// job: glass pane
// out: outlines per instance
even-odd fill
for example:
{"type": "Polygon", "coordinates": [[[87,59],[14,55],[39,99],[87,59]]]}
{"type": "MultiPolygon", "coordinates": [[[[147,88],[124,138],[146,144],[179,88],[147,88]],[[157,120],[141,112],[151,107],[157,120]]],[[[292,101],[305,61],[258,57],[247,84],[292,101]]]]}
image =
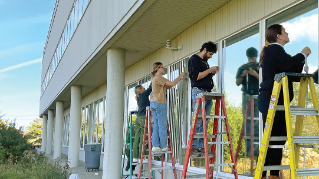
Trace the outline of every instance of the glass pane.
{"type": "Polygon", "coordinates": [[[83,142],[83,138],[85,133],[84,132],[85,115],[85,110],[83,107],[82,112],[82,117],[81,124],[80,139],[80,148],[83,148],[84,147],[83,142]]]}
{"type": "MultiPolygon", "coordinates": [[[[308,0],[291,9],[285,11],[278,15],[267,20],[267,27],[271,25],[276,23],[281,24],[285,28],[288,35],[290,41],[284,47],[285,51],[292,56],[300,53],[303,48],[307,46],[311,49],[311,53],[307,59],[308,64],[309,68],[309,73],[317,72],[318,68],[318,18],[317,1],[312,0],[308,0]]],[[[318,150],[313,148],[301,148],[299,158],[299,168],[318,168],[319,165],[313,161],[312,155],[318,156],[318,150]]],[[[314,116],[306,116],[303,121],[303,129],[302,135],[315,136],[319,135],[317,126],[317,122],[314,116]]],[[[298,105],[298,97],[300,85],[299,83],[294,83],[294,98],[291,105],[298,105]]],[[[288,150],[284,149],[283,152],[282,165],[289,165],[290,162],[288,154],[288,150]]],[[[310,90],[308,88],[308,95],[309,95],[306,99],[306,103],[308,108],[312,108],[313,106],[310,90]]],[[[290,172],[285,169],[282,173],[285,178],[290,178],[290,172]]],[[[296,116],[292,116],[292,125],[293,129],[295,128],[296,116]]],[[[319,95],[319,87],[317,83],[315,85],[317,96],[319,95]]],[[[301,72],[305,74],[305,71],[301,72]]]]}
{"type": "MultiPolygon", "coordinates": [[[[231,137],[234,151],[234,155],[236,155],[237,149],[239,157],[237,163],[237,170],[239,174],[243,174],[249,176],[253,176],[254,166],[259,152],[258,139],[259,126],[257,101],[258,95],[259,83],[258,54],[259,56],[259,26],[258,24],[225,40],[224,48],[225,52],[224,81],[223,93],[225,94],[225,104],[231,133],[231,137]],[[254,110],[253,116],[251,116],[251,110],[254,110]],[[248,105],[248,103],[252,104],[254,105],[248,105]]],[[[218,145],[222,150],[222,163],[232,163],[229,148],[224,145],[218,145]]],[[[232,168],[224,166],[226,167],[222,167],[222,171],[230,173],[232,172],[232,168]]],[[[227,135],[223,135],[223,140],[227,142],[227,135]]],[[[224,124],[222,130],[225,131],[224,124]]]]}

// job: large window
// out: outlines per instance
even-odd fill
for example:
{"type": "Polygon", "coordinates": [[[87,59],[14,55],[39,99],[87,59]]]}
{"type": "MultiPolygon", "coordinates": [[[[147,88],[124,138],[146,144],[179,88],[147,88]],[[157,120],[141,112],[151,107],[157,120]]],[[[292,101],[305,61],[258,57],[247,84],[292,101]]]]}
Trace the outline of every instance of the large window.
{"type": "MultiPolygon", "coordinates": [[[[311,53],[307,59],[309,67],[309,73],[312,73],[318,70],[318,12],[317,5],[318,1],[314,0],[308,0],[271,18],[266,21],[266,25],[267,27],[273,24],[282,24],[288,33],[289,35],[290,42],[285,45],[284,48],[287,53],[291,55],[294,55],[301,52],[302,49],[307,46],[311,49],[311,53]]],[[[318,164],[312,160],[315,158],[318,158],[319,154],[318,150],[313,148],[300,148],[299,164],[298,167],[301,168],[318,168],[318,164]]],[[[319,136],[318,127],[316,119],[314,116],[306,116],[303,121],[303,135],[314,136],[319,136]]],[[[297,105],[298,99],[299,83],[294,83],[294,100],[292,101],[292,105],[297,105]]],[[[284,149],[283,156],[282,165],[290,165],[289,157],[289,153],[287,149],[284,149]]],[[[307,107],[311,108],[313,105],[312,100],[309,95],[306,99],[307,107]]],[[[283,170],[282,173],[285,178],[289,178],[290,174],[289,170],[283,170]]],[[[292,120],[293,128],[295,128],[295,122],[296,116],[292,116],[293,122],[292,120]]],[[[318,97],[319,93],[319,88],[318,84],[315,84],[316,91],[318,97]]],[[[310,89],[307,93],[310,94],[310,89]]]]}
{"type": "MultiPolygon", "coordinates": [[[[259,71],[258,67],[259,55],[259,24],[257,24],[229,38],[224,41],[224,49],[225,53],[224,60],[224,67],[223,71],[224,77],[224,81],[223,92],[225,96],[226,109],[229,122],[233,146],[235,156],[238,150],[237,170],[239,174],[244,174],[250,176],[253,169],[251,170],[257,158],[259,149],[258,142],[259,132],[259,123],[257,101],[259,85],[259,71]],[[254,100],[254,105],[250,105],[248,109],[248,103],[252,100],[254,100]],[[254,110],[254,114],[251,118],[251,110],[254,110]]],[[[231,161],[229,149],[225,146],[221,145],[223,156],[222,163],[232,163],[231,161]]],[[[231,167],[223,167],[221,171],[228,172],[232,172],[231,167]]],[[[223,139],[227,139],[226,134],[223,139]]]]}
{"type": "Polygon", "coordinates": [[[106,98],[102,98],[82,108],[82,119],[81,123],[80,142],[80,147],[83,148],[84,144],[93,143],[101,143],[102,145],[102,153],[104,150],[104,144],[105,124],[105,110],[106,98]]]}
{"type": "Polygon", "coordinates": [[[65,116],[64,115],[63,124],[63,132],[62,145],[65,146],[69,146],[69,140],[70,124],[69,126],[70,122],[70,114],[65,116]]]}

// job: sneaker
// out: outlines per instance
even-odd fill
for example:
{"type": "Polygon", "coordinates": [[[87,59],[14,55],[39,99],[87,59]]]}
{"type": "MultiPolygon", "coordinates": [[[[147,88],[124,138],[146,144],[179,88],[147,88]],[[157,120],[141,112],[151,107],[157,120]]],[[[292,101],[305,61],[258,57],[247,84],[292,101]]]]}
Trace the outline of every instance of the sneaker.
{"type": "Polygon", "coordinates": [[[191,156],[194,157],[200,157],[201,155],[198,149],[196,148],[192,148],[191,151],[191,156]]]}
{"type": "Polygon", "coordinates": [[[166,152],[170,150],[168,147],[166,147],[162,149],[161,148],[162,152],[166,152]]]}
{"type": "Polygon", "coordinates": [[[132,162],[135,163],[136,163],[140,160],[136,158],[135,158],[134,157],[132,162]]]}
{"type": "Polygon", "coordinates": [[[148,159],[143,159],[143,163],[147,163],[148,161],[148,159]]]}
{"type": "MultiPolygon", "coordinates": [[[[205,152],[204,148],[200,148],[199,150],[200,154],[201,152],[203,156],[205,156],[205,152]]],[[[209,151],[208,150],[208,155],[213,155],[214,153],[215,152],[209,151]]]]}
{"type": "Polygon", "coordinates": [[[161,148],[153,146],[152,148],[152,152],[161,152],[162,151],[161,148]]]}

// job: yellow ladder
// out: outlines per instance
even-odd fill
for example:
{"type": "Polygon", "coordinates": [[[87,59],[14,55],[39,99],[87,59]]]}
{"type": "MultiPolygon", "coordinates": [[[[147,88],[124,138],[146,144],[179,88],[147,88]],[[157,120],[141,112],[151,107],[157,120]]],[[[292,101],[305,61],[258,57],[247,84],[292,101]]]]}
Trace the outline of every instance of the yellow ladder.
{"type": "Polygon", "coordinates": [[[318,145],[310,145],[315,143],[319,143],[319,136],[301,136],[302,132],[304,115],[312,115],[316,116],[318,126],[319,128],[319,111],[318,100],[314,85],[313,74],[288,73],[284,72],[276,75],[273,89],[269,107],[260,150],[254,179],[261,179],[263,171],[272,170],[290,170],[291,179],[295,179],[302,176],[312,176],[319,175],[319,169],[317,168],[298,169],[299,153],[301,147],[311,148],[318,147],[318,145]],[[273,148],[288,148],[289,152],[290,165],[268,166],[264,167],[264,163],[266,158],[267,152],[269,145],[269,141],[288,140],[288,146],[284,146],[280,147],[278,146],[273,148]],[[273,125],[274,118],[276,110],[280,110],[285,111],[285,115],[287,131],[287,136],[277,137],[270,137],[273,125]],[[288,84],[288,75],[290,79],[298,81],[300,80],[300,86],[298,100],[298,106],[290,106],[290,102],[288,84]],[[305,108],[307,89],[308,84],[309,86],[313,104],[313,108],[305,108]],[[277,105],[281,87],[283,87],[284,105],[277,105]],[[291,115],[297,115],[295,126],[295,131],[293,135],[291,115]],[[309,145],[303,145],[305,144],[311,144],[309,145]]]}

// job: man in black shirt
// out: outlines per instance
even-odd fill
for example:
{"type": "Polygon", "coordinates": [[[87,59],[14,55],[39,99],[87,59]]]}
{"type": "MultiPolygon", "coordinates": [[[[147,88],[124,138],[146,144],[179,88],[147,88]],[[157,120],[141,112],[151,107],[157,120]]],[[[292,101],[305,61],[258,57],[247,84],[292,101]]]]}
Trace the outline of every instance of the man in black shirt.
{"type": "MultiPolygon", "coordinates": [[[[205,92],[211,92],[214,86],[214,83],[212,78],[216,73],[219,69],[219,66],[209,67],[208,61],[217,50],[216,45],[212,42],[208,42],[203,44],[199,54],[197,56],[196,54],[191,57],[188,63],[189,76],[191,80],[192,91],[192,95],[193,111],[195,106],[197,94],[205,92]]],[[[193,140],[192,151],[192,156],[200,156],[203,151],[204,142],[202,138],[198,138],[193,140]]],[[[203,133],[203,124],[202,119],[198,119],[196,126],[195,133],[203,133]]],[[[205,100],[205,110],[207,115],[210,115],[211,110],[212,106],[212,100],[205,100]]],[[[199,113],[201,115],[201,107],[199,113]]]]}
{"type": "MultiPolygon", "coordinates": [[[[242,108],[243,118],[245,121],[247,113],[248,101],[249,99],[250,101],[253,96],[254,98],[254,106],[249,107],[251,108],[254,107],[254,116],[256,119],[259,115],[258,114],[258,105],[257,107],[258,102],[257,98],[259,87],[259,72],[258,68],[259,64],[260,63],[256,62],[258,52],[257,51],[254,47],[251,47],[246,50],[246,55],[248,59],[248,63],[246,63],[239,67],[236,76],[236,84],[237,86],[242,85],[242,108]]],[[[248,114],[248,119],[246,125],[246,133],[249,137],[250,135],[251,131],[251,120],[250,122],[251,116],[251,112],[249,109],[248,114]]],[[[254,120],[254,137],[258,137],[258,124],[259,126],[258,120],[254,120]]],[[[250,146],[251,140],[247,138],[246,143],[246,150],[249,155],[250,152],[250,146]]],[[[258,153],[258,146],[254,146],[254,154],[257,155],[258,153]]],[[[258,139],[256,139],[255,142],[258,142],[258,139]]]]}
{"type": "Polygon", "coordinates": [[[314,75],[313,80],[314,78],[314,82],[318,84],[318,69],[312,74],[314,75]]]}

